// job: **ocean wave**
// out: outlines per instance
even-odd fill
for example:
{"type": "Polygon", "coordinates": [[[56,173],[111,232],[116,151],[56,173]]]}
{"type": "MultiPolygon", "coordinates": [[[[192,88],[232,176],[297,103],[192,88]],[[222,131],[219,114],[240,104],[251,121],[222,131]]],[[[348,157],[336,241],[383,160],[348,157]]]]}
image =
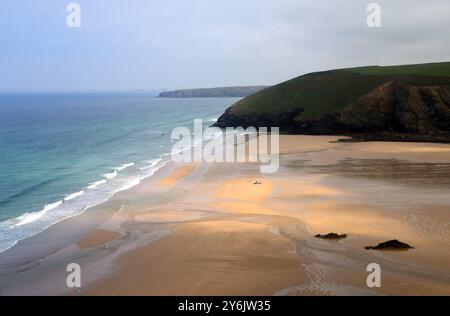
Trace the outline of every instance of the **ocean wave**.
{"type": "Polygon", "coordinates": [[[170,160],[166,160],[161,164],[162,158],[158,158],[142,162],[150,164],[144,170],[127,176],[109,180],[103,179],[92,183],[87,187],[90,191],[81,191],[67,195],[63,200],[54,203],[48,204],[40,211],[26,213],[13,219],[8,220],[0,223],[0,235],[2,238],[0,241],[0,253],[1,253],[15,246],[20,241],[29,237],[33,236],[66,219],[77,216],[83,213],[88,209],[107,201],[117,193],[131,188],[139,184],[142,180],[151,176],[158,170],[166,165],[170,160]],[[106,187],[102,190],[93,190],[101,185],[106,187]]]}
{"type": "Polygon", "coordinates": [[[119,167],[115,168],[115,170],[119,172],[125,170],[127,168],[134,166],[135,164],[133,161],[132,163],[128,163],[124,164],[119,167]]]}
{"type": "Polygon", "coordinates": [[[118,174],[117,170],[112,171],[114,172],[103,174],[103,177],[107,179],[111,179],[117,176],[118,174]]]}
{"type": "Polygon", "coordinates": [[[1,201],[0,202],[0,206],[5,206],[12,202],[16,199],[18,198],[34,192],[41,188],[43,186],[48,185],[60,179],[62,177],[54,177],[56,178],[49,179],[36,184],[32,185],[17,193],[10,196],[9,196],[1,201]]]}
{"type": "Polygon", "coordinates": [[[64,201],[69,201],[74,199],[84,194],[84,191],[80,191],[75,193],[70,194],[64,198],[64,201]]]}
{"type": "MultiPolygon", "coordinates": [[[[103,174],[104,179],[89,183],[86,190],[73,193],[68,195],[60,201],[46,205],[42,210],[34,212],[26,213],[16,218],[2,222],[0,222],[0,236],[2,236],[2,240],[0,240],[0,253],[5,251],[13,247],[20,241],[24,239],[35,235],[62,221],[72,217],[80,215],[90,208],[105,202],[117,193],[131,188],[137,185],[144,179],[153,175],[171,161],[170,157],[164,158],[172,153],[166,153],[157,158],[143,161],[139,164],[147,164],[140,168],[138,173],[131,173],[123,177],[117,177],[120,171],[135,165],[135,163],[126,163],[121,165],[112,172],[103,174]],[[102,190],[94,190],[100,186],[102,186],[102,190]]],[[[199,145],[194,143],[192,147],[199,145]]],[[[189,148],[183,148],[184,151],[189,148]]]]}
{"type": "Polygon", "coordinates": [[[106,139],[96,143],[95,146],[100,146],[111,143],[115,142],[118,140],[123,139],[127,137],[136,133],[135,129],[130,131],[126,132],[119,135],[116,135],[108,139],[106,139]]]}
{"type": "Polygon", "coordinates": [[[37,220],[43,216],[49,211],[54,209],[59,206],[63,203],[63,201],[59,201],[57,202],[45,205],[45,207],[41,210],[36,212],[26,213],[18,217],[14,220],[12,221],[16,223],[13,223],[12,227],[19,227],[33,222],[37,220]]]}
{"type": "Polygon", "coordinates": [[[101,180],[91,183],[90,184],[87,188],[90,189],[94,189],[99,186],[103,184],[105,184],[108,182],[105,180],[101,180]]]}
{"type": "Polygon", "coordinates": [[[141,169],[141,171],[150,169],[156,166],[162,159],[163,158],[160,158],[151,160],[143,161],[143,163],[149,163],[149,165],[144,167],[139,168],[140,171],[141,169]]]}
{"type": "Polygon", "coordinates": [[[143,131],[140,133],[145,134],[158,135],[162,135],[166,134],[166,132],[158,130],[159,131],[153,131],[149,130],[151,131],[143,131]]]}

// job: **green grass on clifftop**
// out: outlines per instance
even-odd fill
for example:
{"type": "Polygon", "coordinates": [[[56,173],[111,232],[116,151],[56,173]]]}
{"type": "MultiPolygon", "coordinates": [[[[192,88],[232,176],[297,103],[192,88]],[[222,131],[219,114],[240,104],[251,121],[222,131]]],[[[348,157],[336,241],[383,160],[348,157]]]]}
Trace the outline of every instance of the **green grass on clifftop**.
{"type": "Polygon", "coordinates": [[[352,71],[364,75],[418,75],[427,76],[446,77],[450,77],[450,61],[445,63],[438,63],[418,64],[414,65],[392,66],[384,66],[386,67],[374,66],[364,67],[349,69],[352,71]]]}

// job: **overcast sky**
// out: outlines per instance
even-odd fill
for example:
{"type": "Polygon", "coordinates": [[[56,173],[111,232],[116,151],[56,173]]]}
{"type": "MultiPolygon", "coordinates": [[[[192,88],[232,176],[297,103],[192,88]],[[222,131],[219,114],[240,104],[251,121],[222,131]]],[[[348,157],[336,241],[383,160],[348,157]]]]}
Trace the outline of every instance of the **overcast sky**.
{"type": "Polygon", "coordinates": [[[382,10],[382,27],[378,29],[368,28],[366,6],[373,1],[351,0],[96,0],[77,0],[81,7],[81,29],[69,29],[66,24],[68,0],[3,0],[0,5],[0,91],[45,91],[167,89],[242,85],[274,84],[308,72],[336,68],[367,65],[386,65],[450,60],[450,0],[379,0],[382,10]]]}

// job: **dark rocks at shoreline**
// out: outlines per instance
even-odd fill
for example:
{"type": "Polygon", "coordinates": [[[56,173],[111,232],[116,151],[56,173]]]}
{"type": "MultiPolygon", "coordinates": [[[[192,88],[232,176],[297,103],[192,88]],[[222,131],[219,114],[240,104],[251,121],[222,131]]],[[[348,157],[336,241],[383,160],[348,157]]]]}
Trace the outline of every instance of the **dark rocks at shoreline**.
{"type": "Polygon", "coordinates": [[[365,249],[368,250],[403,250],[414,249],[414,247],[413,247],[408,244],[401,242],[397,240],[392,240],[385,242],[381,243],[376,246],[366,246],[365,249]]]}
{"type": "Polygon", "coordinates": [[[450,133],[446,132],[443,132],[435,134],[413,134],[389,132],[383,133],[376,133],[372,134],[368,133],[358,133],[354,134],[350,133],[345,134],[351,138],[345,139],[340,139],[339,142],[371,142],[376,141],[399,142],[416,142],[433,143],[437,143],[450,144],[450,133]]]}
{"type": "Polygon", "coordinates": [[[314,236],[316,238],[324,239],[329,240],[338,240],[342,239],[347,238],[347,235],[345,234],[340,235],[336,233],[328,233],[330,234],[323,235],[319,234],[314,236]]]}

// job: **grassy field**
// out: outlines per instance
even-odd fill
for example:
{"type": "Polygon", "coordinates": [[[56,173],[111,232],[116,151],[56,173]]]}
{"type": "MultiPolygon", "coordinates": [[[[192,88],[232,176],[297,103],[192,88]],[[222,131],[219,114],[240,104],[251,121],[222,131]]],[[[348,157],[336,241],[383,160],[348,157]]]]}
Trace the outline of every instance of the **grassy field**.
{"type": "Polygon", "coordinates": [[[251,115],[265,113],[270,115],[288,112],[298,108],[303,108],[302,118],[319,118],[327,114],[338,112],[345,108],[350,103],[384,83],[393,80],[398,80],[411,85],[435,85],[439,84],[450,85],[450,62],[440,63],[382,67],[375,66],[334,70],[308,74],[301,76],[261,91],[240,101],[233,106],[232,113],[238,115],[251,115]]]}
{"type": "Polygon", "coordinates": [[[420,64],[414,65],[392,66],[388,66],[384,67],[374,66],[357,68],[349,69],[352,71],[364,75],[416,75],[429,76],[446,77],[450,77],[450,61],[445,63],[438,63],[420,64]]]}

